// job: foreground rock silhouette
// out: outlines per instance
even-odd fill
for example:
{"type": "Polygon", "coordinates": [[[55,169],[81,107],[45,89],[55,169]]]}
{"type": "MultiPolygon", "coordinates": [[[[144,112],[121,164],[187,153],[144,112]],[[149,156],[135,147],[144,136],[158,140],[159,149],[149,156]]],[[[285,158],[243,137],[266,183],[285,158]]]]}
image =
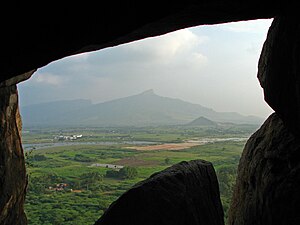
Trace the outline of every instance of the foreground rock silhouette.
{"type": "Polygon", "coordinates": [[[215,172],[211,163],[201,160],[195,160],[187,162],[182,162],[153,175],[149,178],[143,181],[138,183],[124,194],[110,206],[104,214],[95,224],[96,225],[160,225],[224,225],[224,220],[223,209],[221,204],[218,184],[215,172]]]}
{"type": "MultiPolygon", "coordinates": [[[[300,107],[300,41],[300,20],[296,1],[281,1],[261,0],[241,1],[233,0],[215,1],[160,1],[147,2],[141,1],[109,1],[92,4],[79,2],[52,4],[38,4],[25,1],[13,4],[5,10],[9,16],[1,21],[2,36],[0,90],[0,224],[16,225],[27,224],[24,208],[27,181],[19,128],[21,123],[18,114],[18,107],[16,83],[22,81],[17,76],[39,68],[53,61],[69,55],[96,50],[152,36],[160,35],[172,31],[196,25],[212,24],[253,19],[275,17],[262,53],[259,64],[258,76],[264,91],[266,101],[276,112],[250,140],[246,146],[240,163],[237,182],[229,217],[230,225],[289,225],[300,224],[299,216],[296,211],[299,206],[299,167],[300,107]],[[88,16],[82,16],[82,12],[88,12],[88,16]]],[[[162,202],[150,201],[155,218],[162,217],[161,224],[175,224],[184,221],[185,215],[191,215],[192,220],[187,223],[211,225],[221,221],[209,210],[200,215],[197,210],[202,207],[188,201],[197,192],[191,181],[195,173],[179,173],[179,179],[173,178],[178,184],[173,183],[174,189],[183,193],[169,192],[162,188],[160,193],[155,189],[147,189],[148,196],[160,197],[163,192],[172,200],[161,199],[162,202]],[[183,214],[177,215],[179,202],[184,202],[183,206],[194,206],[183,214]],[[183,183],[192,189],[179,189],[183,183]],[[164,217],[159,209],[166,209],[164,217]]],[[[119,200],[120,204],[113,204],[107,212],[96,224],[114,220],[111,215],[117,215],[118,207],[135,203],[140,207],[147,207],[138,203],[142,195],[138,192],[129,191],[119,200]]],[[[200,189],[200,193],[215,193],[215,186],[207,185],[200,189]]],[[[210,198],[206,198],[211,200],[209,209],[220,209],[219,201],[210,198]]],[[[146,224],[150,215],[145,213],[136,218],[146,224]]],[[[140,190],[137,185],[134,190],[140,190]]],[[[146,187],[146,183],[140,185],[146,187]]]]}
{"type": "Polygon", "coordinates": [[[18,106],[18,94],[16,85],[5,86],[3,85],[0,89],[0,94],[1,98],[0,103],[0,225],[15,225],[28,224],[24,210],[24,205],[27,182],[27,178],[25,168],[25,161],[21,141],[20,130],[21,132],[21,121],[18,106]]]}
{"type": "Polygon", "coordinates": [[[300,206],[300,168],[299,164],[300,158],[300,139],[296,137],[285,127],[283,122],[274,112],[263,125],[248,141],[246,145],[239,164],[237,182],[229,214],[229,225],[293,225],[300,224],[300,216],[299,212],[300,206]]]}

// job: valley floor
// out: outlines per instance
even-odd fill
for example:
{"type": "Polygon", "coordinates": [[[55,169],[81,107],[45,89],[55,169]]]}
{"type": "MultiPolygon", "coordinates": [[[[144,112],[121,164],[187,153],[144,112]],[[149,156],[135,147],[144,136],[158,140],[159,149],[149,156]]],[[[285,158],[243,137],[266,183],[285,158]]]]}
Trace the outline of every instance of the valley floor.
{"type": "Polygon", "coordinates": [[[29,185],[25,207],[30,225],[71,224],[93,224],[103,213],[114,200],[136,183],[173,164],[194,159],[202,159],[212,162],[217,173],[225,215],[228,208],[233,187],[235,182],[236,170],[241,153],[247,137],[256,129],[252,127],[233,127],[223,129],[215,127],[207,127],[183,128],[177,127],[127,128],[85,129],[66,129],[62,131],[53,129],[39,130],[35,128],[24,133],[23,137],[26,144],[25,151],[29,177],[29,185]],[[71,145],[52,145],[57,132],[68,134],[82,133],[82,138],[77,140],[71,145]],[[47,144],[41,148],[33,147],[33,144],[47,144]],[[93,141],[98,144],[87,144],[93,141]],[[137,141],[144,142],[136,145],[137,141]],[[134,142],[129,144],[129,140],[134,142]]]}

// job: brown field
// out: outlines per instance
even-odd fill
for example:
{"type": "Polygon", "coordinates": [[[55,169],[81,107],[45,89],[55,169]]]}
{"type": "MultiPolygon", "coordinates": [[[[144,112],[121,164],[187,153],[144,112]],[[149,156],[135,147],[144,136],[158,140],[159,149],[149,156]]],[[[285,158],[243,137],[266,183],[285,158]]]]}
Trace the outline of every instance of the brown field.
{"type": "Polygon", "coordinates": [[[201,145],[198,143],[170,143],[172,144],[167,144],[153,145],[141,146],[137,146],[127,147],[128,149],[132,149],[145,151],[162,150],[179,150],[186,149],[191,147],[201,145]]]}

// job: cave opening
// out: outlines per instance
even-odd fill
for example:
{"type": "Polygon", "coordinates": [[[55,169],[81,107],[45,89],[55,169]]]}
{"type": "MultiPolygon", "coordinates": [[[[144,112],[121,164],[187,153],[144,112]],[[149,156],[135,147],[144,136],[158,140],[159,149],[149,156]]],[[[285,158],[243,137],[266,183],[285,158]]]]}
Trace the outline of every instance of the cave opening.
{"type": "Polygon", "coordinates": [[[132,111],[125,112],[124,103],[140,114],[145,114],[145,105],[142,110],[133,107],[140,102],[165,100],[183,102],[185,107],[192,107],[185,102],[208,106],[203,109],[229,112],[236,111],[245,115],[254,114],[265,118],[271,111],[263,101],[263,96],[256,78],[258,57],[271,20],[262,20],[186,29],[161,36],[131,43],[93,53],[75,55],[53,63],[39,70],[28,80],[18,85],[20,95],[21,113],[23,117],[23,143],[30,173],[26,207],[29,224],[64,223],[72,223],[72,219],[83,224],[95,222],[112,202],[135,183],[166,167],[184,160],[203,158],[213,162],[218,175],[224,209],[227,213],[232,191],[239,156],[246,140],[258,127],[259,123],[253,123],[256,117],[241,117],[238,113],[221,119],[219,114],[207,119],[208,114],[196,116],[199,111],[182,116],[175,122],[167,118],[169,112],[161,105],[151,105],[151,107],[163,108],[166,112],[165,119],[159,119],[154,123],[156,111],[146,116],[150,118],[146,122],[132,111]],[[96,110],[96,106],[102,103],[101,107],[117,102],[119,98],[124,101],[117,108],[118,112],[131,114],[120,120],[107,116],[116,112],[103,113],[106,123],[97,123],[94,119],[83,117],[90,113],[87,109],[96,110]],[[212,149],[228,154],[213,157],[212,149]],[[194,121],[195,125],[186,125],[194,121]],[[80,208],[79,204],[84,205],[84,209],[80,208]],[[247,121],[253,125],[246,126],[247,121]],[[160,145],[157,149],[153,144],[160,145]],[[226,163],[221,161],[224,156],[226,163]]]}
{"type": "MultiPolygon", "coordinates": [[[[101,6],[90,3],[70,4],[56,3],[37,5],[29,2],[8,4],[4,9],[7,13],[1,23],[2,31],[0,99],[0,224],[14,224],[18,225],[29,224],[24,210],[24,205],[28,182],[21,136],[22,122],[19,109],[17,84],[29,78],[38,69],[57,59],[80,53],[93,51],[163,34],[180,29],[198,25],[223,23],[266,18],[274,18],[270,28],[259,59],[257,76],[264,92],[265,101],[275,111],[247,141],[240,159],[236,183],[228,216],[229,225],[269,225],[300,224],[299,210],[300,206],[299,186],[300,182],[299,157],[300,142],[299,59],[299,45],[300,29],[296,1],[243,1],[227,0],[225,1],[184,1],[160,2],[126,1],[119,2],[111,1],[101,2],[101,6]],[[87,12],[87,16],[83,16],[83,12],[87,12]]],[[[208,224],[224,225],[224,216],[216,174],[212,164],[206,161],[196,160],[179,163],[153,175],[127,191],[109,207],[95,224],[142,224],[146,225],[161,224],[187,224],[191,225],[208,224]]],[[[74,154],[71,160],[88,160],[83,154],[74,154]]],[[[61,210],[69,220],[79,208],[70,212],[61,210]]],[[[71,156],[66,153],[60,154],[60,163],[71,156]]],[[[48,157],[38,156],[35,160],[41,163],[48,157]]],[[[164,164],[174,161],[173,157],[165,157],[164,164]]],[[[53,160],[48,166],[59,169],[53,160]]],[[[112,194],[109,189],[103,190],[107,196],[112,194]]],[[[54,198],[43,202],[55,202],[58,198],[54,198]]],[[[157,161],[157,157],[153,155],[149,160],[157,161]]],[[[94,207],[87,201],[84,207],[94,207]]],[[[127,149],[128,155],[135,150],[127,149]]],[[[57,202],[56,207],[61,207],[61,202],[57,202]]],[[[47,218],[48,213],[39,216],[47,218]]],[[[81,223],[79,217],[75,224],[81,223]]],[[[84,194],[77,191],[77,196],[84,194]]],[[[153,90],[145,92],[150,95],[153,90]]],[[[91,189],[90,184],[85,189],[91,189]]],[[[171,155],[171,150],[166,155],[171,155]]]]}

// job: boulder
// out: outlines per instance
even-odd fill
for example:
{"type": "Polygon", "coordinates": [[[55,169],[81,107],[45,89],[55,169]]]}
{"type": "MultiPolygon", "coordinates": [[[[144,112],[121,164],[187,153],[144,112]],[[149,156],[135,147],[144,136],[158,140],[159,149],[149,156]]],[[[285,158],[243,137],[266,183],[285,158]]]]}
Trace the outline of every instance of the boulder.
{"type": "Polygon", "coordinates": [[[239,164],[237,181],[233,196],[232,203],[229,213],[229,225],[293,225],[300,224],[300,216],[299,212],[300,206],[300,168],[299,164],[300,158],[300,139],[294,136],[285,126],[282,120],[274,112],[263,125],[248,141],[245,147],[239,164]]]}
{"type": "Polygon", "coordinates": [[[258,69],[258,76],[260,83],[264,90],[264,94],[265,100],[282,119],[287,127],[296,135],[300,136],[300,55],[300,25],[298,16],[294,16],[291,11],[289,16],[281,16],[275,18],[270,28],[260,57],[258,69]]]}
{"type": "Polygon", "coordinates": [[[109,207],[102,217],[94,224],[96,225],[151,225],[224,225],[223,212],[219,192],[219,188],[215,172],[211,163],[201,160],[195,160],[188,162],[182,162],[153,175],[149,178],[137,184],[125,193],[109,207]]]}

